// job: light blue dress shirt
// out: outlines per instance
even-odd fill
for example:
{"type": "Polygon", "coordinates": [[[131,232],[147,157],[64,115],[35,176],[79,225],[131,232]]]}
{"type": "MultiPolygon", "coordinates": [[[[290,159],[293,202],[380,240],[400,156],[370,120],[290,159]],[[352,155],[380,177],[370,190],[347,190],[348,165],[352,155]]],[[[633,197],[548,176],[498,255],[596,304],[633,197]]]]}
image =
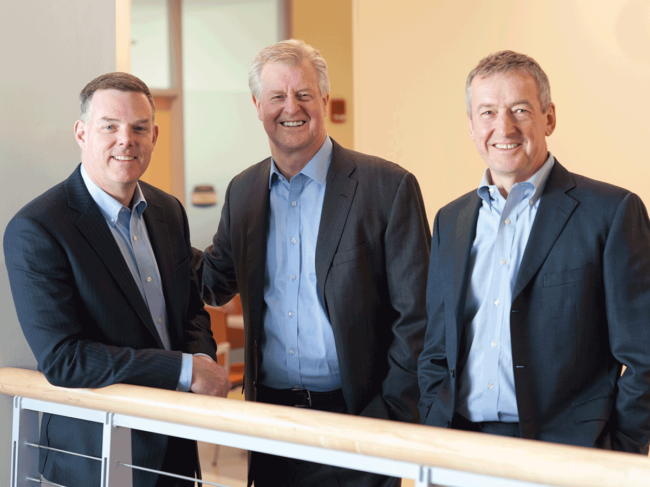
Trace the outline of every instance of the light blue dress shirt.
{"type": "Polygon", "coordinates": [[[335,390],[341,388],[340,373],[332,327],[319,297],[315,265],[315,256],[322,209],[326,187],[326,179],[332,153],[332,143],[329,135],[318,152],[301,171],[288,181],[281,175],[272,160],[269,182],[270,192],[270,229],[268,238],[264,288],[265,309],[260,382],[268,387],[284,389],[297,387],[319,392],[335,390]]]}
{"type": "MultiPolygon", "coordinates": [[[[133,211],[124,206],[100,188],[90,177],[82,164],[81,169],[81,174],[85,184],[93,200],[97,203],[143,297],[149,309],[151,316],[165,349],[171,350],[167,321],[167,316],[160,274],[151,245],[144,220],[142,216],[146,208],[147,204],[138,183],[133,198],[133,211]]],[[[177,391],[190,391],[192,372],[192,355],[184,353],[182,357],[182,366],[177,391]]]]}
{"type": "Polygon", "coordinates": [[[478,216],[476,236],[471,251],[468,285],[463,324],[465,338],[461,345],[458,413],[473,422],[497,421],[506,422],[519,422],[515,390],[510,331],[510,310],[513,290],[521,262],[547,179],[555,161],[550,152],[546,162],[528,181],[515,184],[505,200],[491,180],[489,168],[485,172],[477,192],[482,200],[478,216]]]}

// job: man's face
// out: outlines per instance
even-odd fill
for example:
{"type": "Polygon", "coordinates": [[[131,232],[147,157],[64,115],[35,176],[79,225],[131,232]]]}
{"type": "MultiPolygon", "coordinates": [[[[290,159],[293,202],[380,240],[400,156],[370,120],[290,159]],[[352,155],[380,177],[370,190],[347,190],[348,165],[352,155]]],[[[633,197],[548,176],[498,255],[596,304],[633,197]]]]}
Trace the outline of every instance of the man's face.
{"type": "Polygon", "coordinates": [[[148,167],[158,134],[158,127],[153,123],[151,106],[145,93],[127,92],[111,90],[97,90],[92,97],[91,119],[86,123],[80,119],[75,125],[75,137],[82,150],[82,161],[88,174],[97,185],[109,194],[117,199],[128,193],[132,196],[136,183],[148,167]]]}
{"type": "Polygon", "coordinates": [[[479,153],[488,166],[494,183],[498,185],[500,181],[508,180],[512,183],[526,181],[542,166],[547,157],[546,137],[551,135],[555,127],[555,108],[552,103],[545,114],[542,110],[535,81],[532,76],[518,73],[494,74],[485,78],[474,77],[471,86],[471,114],[468,118],[471,138],[475,143],[479,153]]]}
{"type": "Polygon", "coordinates": [[[280,63],[267,63],[263,68],[261,75],[263,89],[259,99],[253,98],[260,119],[269,138],[273,157],[281,162],[285,159],[295,160],[303,157],[308,158],[306,162],[320,149],[327,135],[325,124],[329,95],[321,97],[316,69],[306,60],[302,65],[296,67],[280,63]]]}

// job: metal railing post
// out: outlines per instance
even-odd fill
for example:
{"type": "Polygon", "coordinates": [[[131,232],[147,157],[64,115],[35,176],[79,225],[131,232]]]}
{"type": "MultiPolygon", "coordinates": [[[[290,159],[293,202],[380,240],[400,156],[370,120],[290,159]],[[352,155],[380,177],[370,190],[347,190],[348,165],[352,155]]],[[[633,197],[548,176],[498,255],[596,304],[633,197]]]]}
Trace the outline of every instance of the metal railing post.
{"type": "Polygon", "coordinates": [[[431,483],[430,481],[431,477],[431,470],[427,467],[421,466],[419,470],[419,475],[415,482],[415,487],[430,487],[431,483]]]}
{"type": "Polygon", "coordinates": [[[13,410],[12,447],[11,478],[11,487],[22,487],[27,485],[26,477],[40,478],[40,474],[38,470],[39,453],[38,449],[27,447],[26,442],[31,442],[38,443],[39,439],[39,427],[38,412],[24,409],[22,409],[22,397],[14,397],[13,410]]]}
{"type": "Polygon", "coordinates": [[[102,464],[101,475],[101,487],[132,487],[133,483],[133,469],[119,464],[132,464],[131,443],[131,428],[117,427],[113,425],[114,413],[107,413],[103,428],[102,464]]]}

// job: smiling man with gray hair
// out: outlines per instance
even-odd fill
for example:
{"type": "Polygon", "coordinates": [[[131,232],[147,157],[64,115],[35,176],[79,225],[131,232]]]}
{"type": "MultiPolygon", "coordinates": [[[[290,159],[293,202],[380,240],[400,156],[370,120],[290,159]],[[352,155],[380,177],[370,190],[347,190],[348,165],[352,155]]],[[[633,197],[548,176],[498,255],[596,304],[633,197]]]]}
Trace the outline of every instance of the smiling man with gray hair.
{"type": "Polygon", "coordinates": [[[444,206],[435,218],[427,294],[428,325],[424,349],[419,359],[420,411],[423,424],[516,437],[647,454],[650,429],[650,224],[645,206],[637,195],[620,188],[568,172],[547,149],[546,138],[555,131],[556,115],[547,76],[533,58],[511,51],[502,51],[485,57],[469,75],[465,89],[470,136],[488,167],[477,189],[444,206]]]}
{"type": "MultiPolygon", "coordinates": [[[[426,323],[424,291],[429,254],[430,234],[419,186],[414,176],[394,163],[345,149],[328,136],[325,123],[329,94],[328,65],[317,50],[301,41],[289,40],[264,48],[252,63],[249,79],[253,102],[268,136],[272,156],[234,177],[226,193],[220,224],[212,245],[206,250],[203,277],[203,297],[215,304],[223,304],[240,292],[245,322],[246,400],[410,422],[418,422],[416,366],[426,323]]],[[[249,478],[257,486],[389,486],[399,484],[397,479],[253,452],[249,478]]]]}

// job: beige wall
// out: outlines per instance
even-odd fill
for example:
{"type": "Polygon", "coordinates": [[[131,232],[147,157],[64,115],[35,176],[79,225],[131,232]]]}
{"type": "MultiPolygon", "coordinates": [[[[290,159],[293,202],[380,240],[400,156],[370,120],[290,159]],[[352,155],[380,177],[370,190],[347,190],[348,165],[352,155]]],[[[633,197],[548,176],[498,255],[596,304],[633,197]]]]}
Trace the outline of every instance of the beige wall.
{"type": "Polygon", "coordinates": [[[646,204],[650,205],[650,158],[644,145],[650,137],[650,3],[646,0],[546,0],[542,2],[519,0],[501,0],[497,2],[448,0],[354,0],[355,145],[357,150],[378,155],[398,162],[416,175],[422,187],[430,223],[440,207],[477,186],[485,166],[469,137],[464,106],[464,85],[467,74],[481,58],[493,51],[511,49],[531,55],[539,62],[549,77],[558,118],[557,130],[548,140],[549,149],[569,170],[625,187],[639,194],[646,204]]]}
{"type": "Polygon", "coordinates": [[[345,98],[347,107],[347,121],[341,124],[334,124],[330,122],[329,113],[326,123],[328,134],[345,147],[354,148],[353,126],[354,128],[352,44],[352,0],[327,0],[326,2],[310,0],[293,0],[292,25],[292,37],[303,40],[317,48],[327,61],[331,87],[330,98],[345,98]]]}

